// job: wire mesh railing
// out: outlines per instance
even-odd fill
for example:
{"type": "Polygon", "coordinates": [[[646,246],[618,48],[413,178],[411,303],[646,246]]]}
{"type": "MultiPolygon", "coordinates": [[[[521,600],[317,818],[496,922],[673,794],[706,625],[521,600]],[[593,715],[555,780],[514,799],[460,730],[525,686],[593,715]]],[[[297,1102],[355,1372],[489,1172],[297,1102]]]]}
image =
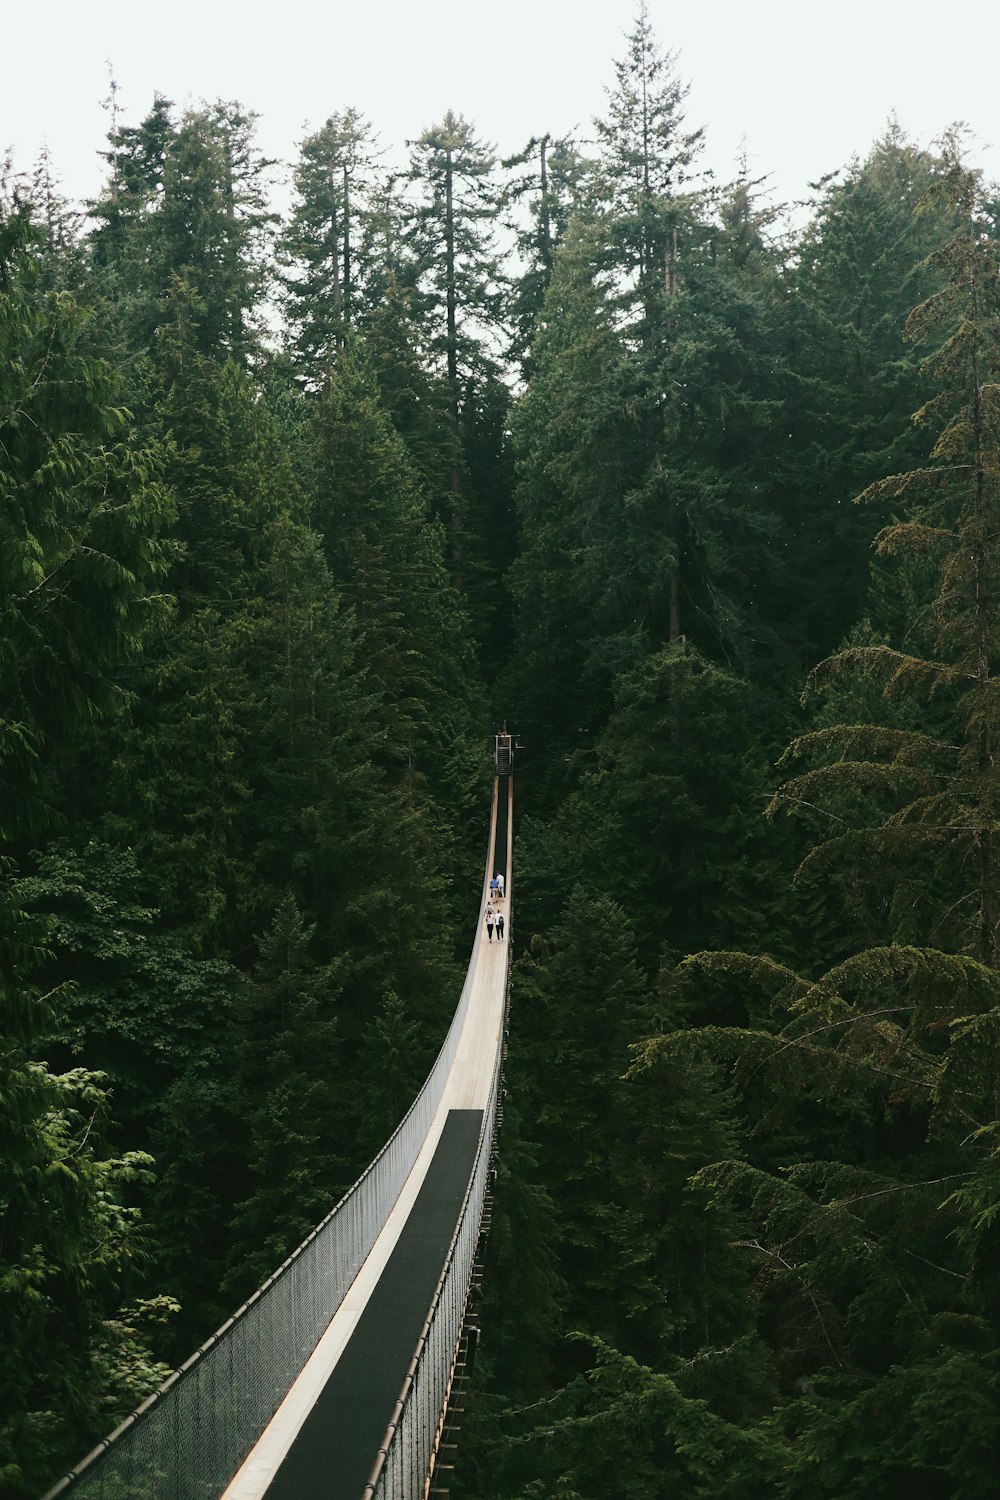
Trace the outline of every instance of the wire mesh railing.
{"type": "MultiPolygon", "coordinates": [[[[486,1107],[475,1162],[459,1219],[432,1303],[398,1401],[361,1500],[418,1500],[425,1495],[434,1448],[448,1396],[469,1295],[492,1163],[503,1069],[503,1042],[496,1051],[489,1101],[486,1107]]],[[[508,945],[505,991],[509,985],[511,949],[508,945]]]]}
{"type": "Polygon", "coordinates": [[[305,1364],[373,1246],[413,1166],[443,1092],[468,1007],[475,960],[475,949],[449,1032],[424,1085],[401,1124],[366,1171],[319,1226],[266,1283],[163,1386],[43,1498],[49,1500],[72,1493],[73,1500],[216,1500],[250,1452],[305,1364]]]}
{"type": "Polygon", "coordinates": [[[424,1328],[370,1481],[363,1492],[363,1500],[417,1500],[424,1492],[440,1416],[445,1404],[466,1309],[491,1163],[499,1083],[499,1053],[489,1107],[485,1113],[476,1160],[461,1214],[424,1328]]]}

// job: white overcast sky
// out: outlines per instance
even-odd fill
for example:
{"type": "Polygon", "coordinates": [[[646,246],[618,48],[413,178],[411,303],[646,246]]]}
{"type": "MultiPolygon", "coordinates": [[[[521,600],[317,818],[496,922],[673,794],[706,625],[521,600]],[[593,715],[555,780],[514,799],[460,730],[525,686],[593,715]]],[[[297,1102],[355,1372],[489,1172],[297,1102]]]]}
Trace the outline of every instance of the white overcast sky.
{"type": "MultiPolygon", "coordinates": [[[[452,109],[474,122],[480,137],[509,155],[534,134],[588,133],[638,8],[638,0],[390,0],[273,0],[265,6],[209,0],[37,0],[7,7],[0,34],[0,154],[10,146],[17,168],[29,168],[46,141],[66,195],[77,201],[95,193],[102,179],[101,150],[108,121],[99,104],[108,92],[108,61],[114,67],[124,122],[139,123],[158,90],[181,106],[218,98],[237,99],[260,115],[258,143],[267,154],[288,162],[309,125],[316,129],[331,112],[353,105],[369,118],[393,158],[403,160],[403,143],[452,109]]],[[[706,165],[728,180],[744,143],[755,175],[770,174],[775,199],[789,202],[806,196],[808,183],[866,153],[893,111],[912,139],[928,145],[952,122],[964,119],[976,136],[969,159],[1000,180],[1000,3],[996,0],[833,0],[821,5],[812,0],[648,0],[659,41],[677,55],[679,74],[690,84],[686,122],[707,128],[706,165]]]]}

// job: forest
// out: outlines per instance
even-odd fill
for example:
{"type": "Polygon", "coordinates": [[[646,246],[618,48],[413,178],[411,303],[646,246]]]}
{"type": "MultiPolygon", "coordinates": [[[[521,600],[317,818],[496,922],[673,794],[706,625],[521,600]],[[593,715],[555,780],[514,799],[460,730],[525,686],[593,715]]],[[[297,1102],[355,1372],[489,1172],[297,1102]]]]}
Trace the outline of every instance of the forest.
{"type": "Polygon", "coordinates": [[[516,923],[507,1099],[475,1377],[453,1486],[461,1500],[879,1500],[995,1497],[1000,1456],[1000,691],[1000,203],[958,126],[919,148],[891,121],[866,156],[814,185],[807,212],[786,215],[746,166],[725,184],[704,173],[684,79],[642,7],[610,71],[592,141],[538,134],[506,159],[450,110],[410,143],[406,170],[388,169],[374,124],[346,106],[300,143],[287,214],[275,213],[252,108],[225,100],[182,109],[158,95],[138,125],[111,103],[102,194],[82,205],[61,197],[52,161],[3,177],[0,210],[0,1496],[34,1500],[157,1386],[285,1259],[362,1170],[405,1110],[445,1034],[476,925],[496,726],[505,719],[527,744],[517,766],[516,923]]]}

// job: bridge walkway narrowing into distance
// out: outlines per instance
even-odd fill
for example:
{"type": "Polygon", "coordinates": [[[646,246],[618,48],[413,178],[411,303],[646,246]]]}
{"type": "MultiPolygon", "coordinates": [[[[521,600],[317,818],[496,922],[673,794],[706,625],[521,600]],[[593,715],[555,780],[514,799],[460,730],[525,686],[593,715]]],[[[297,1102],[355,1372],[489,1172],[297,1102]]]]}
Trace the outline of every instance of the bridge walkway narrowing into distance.
{"type": "Polygon", "coordinates": [[[436,1065],[399,1129],[357,1184],[275,1276],[147,1402],[44,1498],[48,1500],[108,1500],[140,1495],[155,1500],[383,1500],[419,1500],[429,1488],[456,1363],[490,1179],[499,1107],[513,906],[512,853],[513,775],[495,778],[479,924],[461,997],[436,1065]],[[507,941],[488,941],[481,916],[492,872],[504,870],[507,941]]]}

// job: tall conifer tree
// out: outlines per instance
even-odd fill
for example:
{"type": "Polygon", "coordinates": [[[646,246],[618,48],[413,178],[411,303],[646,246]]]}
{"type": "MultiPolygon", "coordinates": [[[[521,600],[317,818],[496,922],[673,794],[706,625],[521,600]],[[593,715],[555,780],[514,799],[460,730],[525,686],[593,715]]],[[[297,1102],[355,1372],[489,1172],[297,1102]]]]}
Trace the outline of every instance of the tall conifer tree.
{"type": "Polygon", "coordinates": [[[804,669],[837,645],[863,612],[867,591],[871,542],[891,512],[884,506],[853,507],[853,496],[883,474],[919,464],[923,451],[920,431],[907,419],[926,396],[918,348],[903,336],[909,311],[939,285],[940,269],[932,255],[950,236],[954,213],[944,198],[926,196],[943,169],[939,158],[910,144],[893,122],[866,157],[824,187],[785,279],[789,296],[775,342],[790,376],[784,383],[782,441],[772,447],[772,485],[786,529],[793,572],[779,596],[804,669]],[[810,580],[807,593],[795,588],[795,576],[810,580]]]}
{"type": "Polygon", "coordinates": [[[349,330],[357,326],[369,279],[379,274],[371,264],[378,238],[373,222],[381,195],[377,172],[377,147],[371,126],[355,109],[349,108],[330,116],[322,128],[303,140],[294,174],[296,197],[289,219],[280,236],[279,254],[287,269],[282,278],[285,312],[293,331],[292,348],[297,366],[314,385],[333,368],[336,352],[343,344],[349,330]]]}
{"type": "Polygon", "coordinates": [[[441,496],[450,537],[453,567],[458,576],[469,571],[473,556],[486,547],[486,528],[465,491],[467,478],[463,455],[463,415],[467,389],[496,377],[496,342],[503,310],[502,279],[495,238],[499,191],[494,179],[495,160],[491,149],[478,140],[471,122],[449,110],[439,123],[424,131],[411,147],[410,178],[416,195],[408,234],[422,322],[427,330],[427,347],[440,380],[447,416],[450,448],[447,496],[441,496]]]}
{"type": "Polygon", "coordinates": [[[0,820],[0,1165],[3,1230],[0,1242],[0,1481],[11,1496],[33,1496],[51,1480],[55,1468],[97,1438],[102,1394],[94,1364],[101,1326],[131,1290],[137,1212],[127,1205],[136,1181],[147,1176],[148,1158],[108,1151],[109,1103],[103,1077],[81,1067],[59,1075],[38,1059],[42,1034],[62,997],[58,986],[43,997],[38,983],[54,923],[45,906],[29,915],[21,876],[32,850],[75,811],[66,787],[73,763],[126,706],[121,677],[147,632],[164,570],[160,533],[170,513],[155,455],[135,444],[112,370],[88,350],[83,313],[68,290],[47,291],[39,279],[41,238],[28,203],[0,195],[0,820]]]}
{"type": "Polygon", "coordinates": [[[582,199],[585,164],[574,144],[569,138],[555,138],[549,134],[531,138],[521,152],[503,161],[504,168],[510,174],[504,197],[515,227],[518,248],[526,267],[514,285],[509,314],[512,327],[511,357],[519,361],[525,377],[532,373],[531,350],[547,287],[551,279],[556,248],[564,236],[571,217],[582,199]]]}

